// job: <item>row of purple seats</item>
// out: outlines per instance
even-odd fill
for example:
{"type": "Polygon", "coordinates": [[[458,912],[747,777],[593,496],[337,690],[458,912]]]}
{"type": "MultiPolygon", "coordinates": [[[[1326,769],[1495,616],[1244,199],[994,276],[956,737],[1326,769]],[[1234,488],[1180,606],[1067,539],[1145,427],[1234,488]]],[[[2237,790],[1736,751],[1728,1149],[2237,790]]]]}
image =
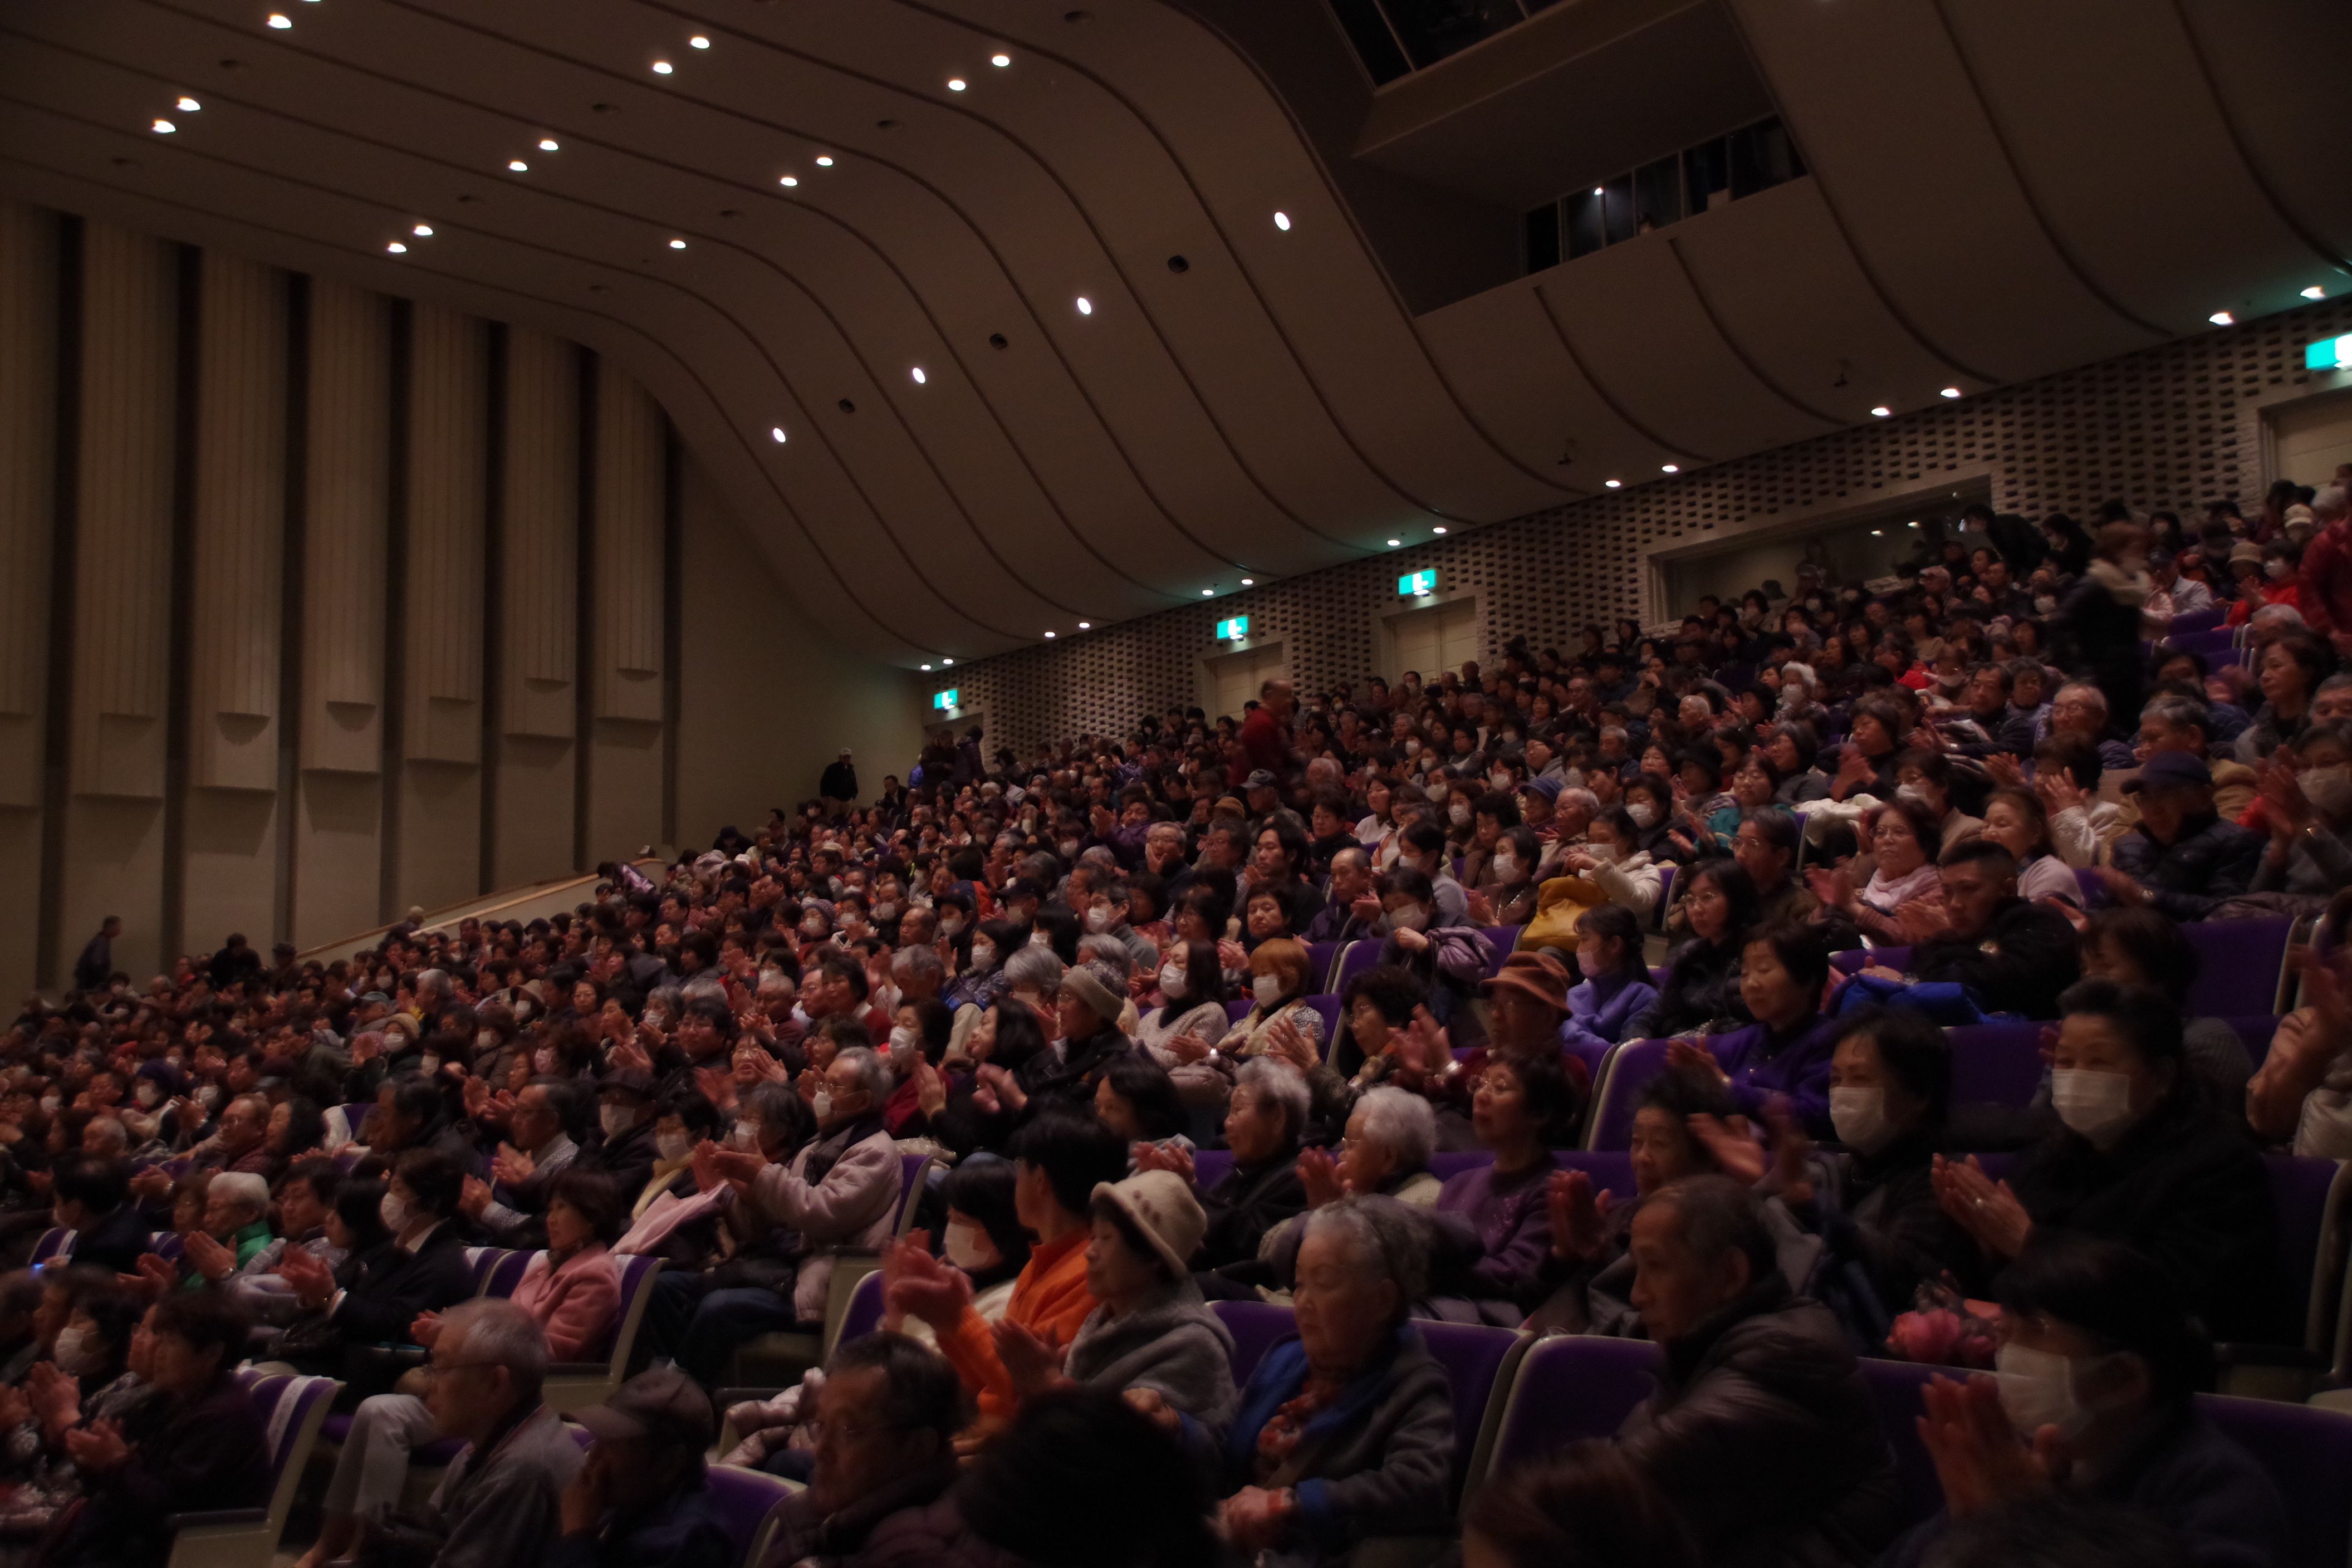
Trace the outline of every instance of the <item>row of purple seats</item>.
{"type": "MultiPolygon", "coordinates": [[[[58,1226],[45,1230],[37,1240],[28,1260],[29,1266],[36,1267],[49,1263],[64,1264],[70,1261],[74,1233],[58,1226]]],[[[149,1251],[175,1263],[183,1254],[184,1240],[175,1231],[150,1232],[149,1251]]]]}
{"type": "MultiPolygon", "coordinates": [[[[1612,1436],[1654,1389],[1662,1366],[1661,1352],[1647,1342],[1565,1335],[1545,1339],[1526,1353],[1510,1385],[1492,1448],[1491,1473],[1499,1475],[1583,1439],[1612,1436]]],[[[2221,1430],[2250,1451],[2277,1485],[2287,1510],[2291,1542],[2282,1563],[2291,1568],[2341,1568],[2352,1548],[2352,1491],[2342,1481],[2352,1469],[2352,1415],[2299,1405],[2201,1394],[2199,1408],[2221,1430]]],[[[1861,1363],[1897,1461],[1909,1522],[1924,1521],[1942,1507],[1941,1487],[1916,1426],[1923,1384],[1944,1369],[1867,1359],[1861,1363]]]]}
{"type": "MultiPolygon", "coordinates": [[[[2238,1017],[2277,1013],[2295,921],[2287,916],[2259,919],[2191,921],[2179,928],[2199,958],[2199,973],[2187,995],[2187,1016],[2238,1017]]],[[[1847,976],[1873,964],[1903,971],[1911,961],[1913,950],[1906,945],[1843,951],[1832,956],[1832,968],[1847,976]]],[[[2077,879],[2088,900],[2095,890],[2098,904],[2105,903],[2104,888],[2089,870],[2078,870],[2077,879]]]]}
{"type": "Polygon", "coordinates": [[[272,1561],[328,1407],[341,1385],[331,1377],[258,1373],[247,1369],[233,1374],[253,1405],[268,1434],[269,1489],[266,1508],[194,1511],[166,1517],[175,1534],[170,1560],[173,1568],[236,1568],[272,1561]]]}

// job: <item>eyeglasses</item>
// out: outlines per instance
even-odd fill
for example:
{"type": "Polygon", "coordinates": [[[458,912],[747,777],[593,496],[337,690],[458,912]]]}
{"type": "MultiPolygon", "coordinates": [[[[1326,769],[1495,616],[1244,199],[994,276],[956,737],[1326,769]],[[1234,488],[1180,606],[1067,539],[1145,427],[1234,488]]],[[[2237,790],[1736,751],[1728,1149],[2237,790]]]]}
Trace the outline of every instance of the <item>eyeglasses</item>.
{"type": "Polygon", "coordinates": [[[901,1429],[900,1424],[884,1421],[863,1422],[843,1421],[829,1421],[820,1418],[805,1423],[814,1442],[823,1443],[828,1436],[840,1443],[854,1443],[878,1434],[901,1429]]]}

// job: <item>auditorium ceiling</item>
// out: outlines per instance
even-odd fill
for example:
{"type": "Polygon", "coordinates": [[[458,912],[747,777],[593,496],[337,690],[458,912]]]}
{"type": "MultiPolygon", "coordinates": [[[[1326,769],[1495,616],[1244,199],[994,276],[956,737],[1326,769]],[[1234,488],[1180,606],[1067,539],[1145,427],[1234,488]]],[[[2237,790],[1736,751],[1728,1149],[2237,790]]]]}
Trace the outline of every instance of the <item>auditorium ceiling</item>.
{"type": "Polygon", "coordinates": [[[986,655],[1510,517],[2106,357],[2352,288],[2352,156],[2335,68],[2352,53],[2352,9],[2335,0],[1561,0],[1520,26],[1377,90],[1323,0],[14,0],[0,14],[0,184],[19,197],[567,334],[621,362],[648,385],[812,614],[848,647],[905,665],[986,655]],[[1804,175],[1532,274],[1524,269],[1523,210],[1763,115],[1780,117],[1804,175]]]}

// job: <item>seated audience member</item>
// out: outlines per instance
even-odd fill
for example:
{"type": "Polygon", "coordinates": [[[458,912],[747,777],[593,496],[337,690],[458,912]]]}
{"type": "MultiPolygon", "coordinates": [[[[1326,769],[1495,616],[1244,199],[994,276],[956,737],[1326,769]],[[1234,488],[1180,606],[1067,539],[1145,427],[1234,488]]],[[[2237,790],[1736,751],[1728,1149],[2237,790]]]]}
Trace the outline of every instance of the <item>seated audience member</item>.
{"type": "Polygon", "coordinates": [[[1993,791],[1986,799],[1984,837],[2008,850],[2018,869],[2018,896],[2037,902],[2055,902],[2079,909],[2084,899],[2073,868],[2058,855],[2052,841],[2047,811],[2039,796],[2029,789],[2002,787],[1993,791]]]}
{"type": "Polygon", "coordinates": [[[1893,1537],[1901,1516],[1895,1460],[1878,1426],[1873,1396],[1832,1314],[1815,1302],[1795,1297],[1777,1267],[1776,1248],[1755,1194],[1723,1176],[1696,1176],[1667,1185],[1644,1202],[1633,1225],[1633,1305],[1666,1357],[1658,1389],[1621,1428],[1617,1442],[1697,1536],[1705,1561],[1818,1564],[1866,1563],[1893,1537]]]}
{"type": "Polygon", "coordinates": [[[1701,1568],[1704,1561],[1688,1527],[1647,1475],[1613,1444],[1590,1439],[1496,1477],[1479,1490],[1464,1521],[1463,1568],[1615,1568],[1636,1563],[1644,1568],[1701,1568]]]}
{"type": "Polygon", "coordinates": [[[717,1428],[708,1395],[677,1368],[659,1368],[630,1379],[605,1403],[579,1411],[573,1418],[596,1439],[559,1501],[558,1534],[542,1561],[547,1568],[733,1568],[739,1558],[731,1528],[709,1490],[704,1454],[717,1428]]]}
{"type": "Polygon", "coordinates": [[[1708,1121],[1722,1124],[1736,1113],[1721,1080],[1715,1074],[1667,1068],[1643,1087],[1632,1123],[1628,1150],[1634,1190],[1630,1195],[1595,1190],[1587,1172],[1558,1170],[1549,1175],[1546,1191],[1550,1250],[1541,1268],[1549,1295],[1529,1314],[1525,1326],[1538,1332],[1563,1331],[1640,1338],[1643,1329],[1630,1300],[1634,1271],[1629,1250],[1631,1224],[1642,1203],[1668,1184],[1691,1175],[1719,1173],[1718,1138],[1699,1135],[1708,1121]]]}
{"type": "Polygon", "coordinates": [[[1461,1217],[1476,1235],[1480,1255],[1470,1271],[1469,1289],[1476,1295],[1482,1318],[1513,1328],[1548,1294],[1543,1274],[1551,1246],[1547,1193],[1554,1147],[1570,1144],[1582,1109],[1582,1095],[1554,1053],[1549,1056],[1492,1057],[1485,1063],[1473,1095],[1472,1125],[1478,1142],[1495,1155],[1492,1163],[1462,1172],[1445,1181],[1434,1205],[1438,1213],[1461,1217]]]}
{"type": "Polygon", "coordinates": [[[2155,909],[2140,908],[2099,910],[2089,917],[2079,937],[2083,977],[2152,991],[2164,998],[2183,1019],[2184,1067],[2213,1106],[2231,1113],[2244,1103],[2253,1066],[2246,1046],[2228,1022],[2217,1017],[2189,1017],[2186,1002],[2202,966],[2198,952],[2177,923],[2155,909]]]}
{"type": "Polygon", "coordinates": [[[1128,1142],[1131,1151],[1139,1144],[1177,1145],[1190,1150],[1192,1143],[1185,1130],[1191,1123],[1174,1082],[1165,1069],[1148,1057],[1139,1053],[1112,1063],[1098,1080],[1093,1105],[1096,1115],[1128,1142]]]}
{"type": "Polygon", "coordinates": [[[1359,974],[1349,982],[1341,998],[1342,1032],[1331,1056],[1334,1066],[1343,1070],[1360,1058],[1349,1084],[1359,1089],[1381,1083],[1411,1081],[1417,1090],[1427,1069],[1423,1043],[1414,1038],[1415,1030],[1433,1037],[1437,1026],[1424,1006],[1426,992],[1408,971],[1391,967],[1375,967],[1359,974]]]}
{"type": "Polygon", "coordinates": [[[1837,1030],[1834,1020],[1822,1016],[1820,1003],[1829,969],[1829,958],[1811,927],[1779,927],[1752,933],[1742,954],[1739,984],[1741,1002],[1753,1023],[1696,1041],[1678,1041],[1670,1048],[1669,1060],[1680,1068],[1717,1074],[1738,1111],[1758,1116],[1770,1100],[1785,1096],[1797,1118],[1817,1136],[1829,1133],[1827,1091],[1830,1058],[1837,1030]]]}
{"type": "Polygon", "coordinates": [[[1442,924],[1427,878],[1416,870],[1402,868],[1382,877],[1380,887],[1390,932],[1381,949],[1380,965],[1404,971],[1422,987],[1433,1017],[1454,1033],[1455,1045],[1475,1046],[1484,1037],[1472,1004],[1488,967],[1491,948],[1482,931],[1462,923],[1442,924]]]}
{"type": "Polygon", "coordinates": [[[2015,862],[2007,847],[1985,836],[1961,841],[1946,851],[1940,869],[1948,920],[1942,931],[1914,947],[1907,966],[1910,979],[1958,984],[1981,1012],[2034,1019],[2056,1017],[2059,995],[2082,974],[2074,929],[2064,914],[2020,896],[2015,862]]]}
{"type": "Polygon", "coordinates": [[[1647,851],[1635,847],[1640,831],[1623,805],[1611,805],[1593,815],[1582,845],[1569,844],[1559,854],[1558,869],[1593,885],[1606,901],[1630,910],[1640,921],[1648,922],[1655,910],[1664,877],[1647,851]]]}
{"type": "Polygon", "coordinates": [[[68,1252],[76,1262],[103,1268],[118,1273],[136,1273],[140,1257],[149,1250],[149,1226],[136,1205],[130,1202],[129,1169],[121,1160],[85,1155],[73,1155],[56,1163],[51,1175],[55,1224],[73,1233],[68,1252]]]}
{"type": "MultiPolygon", "coordinates": [[[[1097,1303],[1087,1287],[1086,1248],[1091,1238],[1091,1204],[1095,1188],[1126,1175],[1128,1151],[1116,1133],[1091,1116],[1056,1107],[1038,1115],[1015,1135],[1011,1151],[1019,1222],[1035,1240],[1002,1318],[1049,1345],[1067,1345],[1097,1303]]],[[[887,1311],[928,1323],[951,1365],[976,1398],[982,1426],[992,1429],[1008,1420],[1021,1401],[1011,1373],[1000,1354],[993,1326],[975,1309],[972,1276],[904,1242],[886,1252],[884,1298],[887,1311]]]]}
{"type": "Polygon", "coordinates": [[[304,1250],[334,1270],[347,1257],[328,1234],[328,1223],[344,1179],[330,1159],[313,1158],[296,1164],[279,1193],[279,1237],[270,1241],[238,1268],[226,1269],[229,1256],[224,1247],[208,1265],[193,1263],[192,1271],[230,1290],[258,1323],[281,1324],[295,1308],[291,1292],[278,1272],[278,1260],[289,1247],[304,1250]]]}
{"type": "Polygon", "coordinates": [[[632,1203],[648,1182],[658,1158],[657,1142],[661,1107],[651,1075],[632,1068],[606,1071],[598,1080],[598,1136],[574,1158],[574,1167],[602,1173],[613,1180],[624,1203],[632,1203]]]}
{"type": "Polygon", "coordinates": [[[237,1172],[218,1173],[207,1185],[202,1228],[187,1236],[183,1246],[186,1287],[223,1281],[251,1265],[272,1243],[268,1217],[270,1197],[268,1184],[257,1174],[237,1172]]]}
{"type": "Polygon", "coordinates": [[[0,1277],[0,1385],[13,1386],[22,1382],[32,1364],[48,1355],[49,1346],[44,1343],[37,1319],[45,1292],[44,1278],[62,1278],[63,1270],[16,1269],[0,1277]]]}
{"type": "Polygon", "coordinates": [[[1692,936],[1672,952],[1656,999],[1635,1016],[1625,1030],[1627,1040],[1699,1035],[1738,1022],[1738,958],[1755,922],[1757,905],[1753,885],[1736,861],[1709,861],[1686,873],[1694,885],[1685,907],[1692,936]]]}
{"type": "MultiPolygon", "coordinates": [[[[1309,1211],[1347,1195],[1380,1195],[1417,1207],[1435,1205],[1442,1184],[1428,1166],[1436,1146],[1436,1120],[1428,1100],[1401,1088],[1384,1087],[1368,1090],[1356,1100],[1337,1152],[1312,1148],[1300,1152],[1297,1167],[1309,1211]]],[[[1285,1227],[1297,1228],[1299,1220],[1285,1221],[1285,1227]]]]}
{"type": "Polygon", "coordinates": [[[794,1233],[802,1243],[788,1276],[772,1284],[722,1287],[701,1296],[676,1344],[676,1360],[710,1386],[718,1384],[736,1346],[757,1334],[823,1321],[835,1257],[842,1248],[876,1249],[891,1238],[901,1194],[901,1162],[880,1116],[890,1089],[888,1071],[877,1053],[863,1047],[842,1050],[824,1070],[824,1087],[817,1091],[818,1133],[784,1165],[771,1163],[762,1152],[709,1147],[696,1155],[734,1189],[735,1201],[774,1229],[794,1233]]]}
{"type": "Polygon", "coordinates": [[[1639,922],[1632,911],[1614,904],[1587,910],[1577,923],[1577,959],[1583,979],[1567,992],[1568,1017],[1560,1031],[1563,1043],[1595,1054],[1627,1038],[1633,1021],[1655,1001],[1657,994],[1643,959],[1643,941],[1639,922]]]}
{"type": "Polygon", "coordinates": [[[1172,1412],[1148,1417],[1118,1394],[1075,1387],[1043,1395],[982,1453],[949,1498],[928,1513],[937,1545],[906,1562],[969,1568],[1209,1568],[1220,1560],[1220,1543],[1211,1529],[1213,1511],[1197,1464],[1188,1462],[1172,1412]]]}
{"type": "Polygon", "coordinates": [[[1486,863],[1487,885],[1481,889],[1486,900],[1487,925],[1523,926],[1536,914],[1540,889],[1536,872],[1543,850],[1534,831],[1525,825],[1513,826],[1500,834],[1493,854],[1486,863]]]}
{"type": "Polygon", "coordinates": [[[2251,888],[2256,892],[2280,894],[2295,900],[2294,912],[2318,913],[2331,897],[2352,883],[2352,723],[2315,721],[2295,746],[2292,763],[2275,755],[2262,770],[2260,794],[2271,837],[2251,888]]]}
{"type": "Polygon", "coordinates": [[[1134,1047],[1118,1025],[1127,1005],[1123,983],[1101,972],[1097,966],[1083,963],[1069,967],[1061,976],[1055,1002],[1060,1031],[1057,1050],[1034,1056],[1011,1083],[999,1081],[983,1069],[982,1080],[992,1082],[1016,1113],[1034,1102],[1063,1100],[1083,1107],[1090,1103],[1102,1073],[1111,1062],[1129,1056],[1134,1047]]]}
{"type": "MultiPolygon", "coordinates": [[[[1193,1266],[1205,1275],[1231,1269],[1240,1276],[1253,1275],[1265,1234],[1307,1205],[1297,1165],[1310,1109],[1308,1083],[1287,1063],[1259,1059],[1244,1066],[1228,1104],[1223,1131],[1234,1163],[1228,1173],[1201,1197],[1208,1223],[1193,1266]]],[[[1192,1179],[1192,1158],[1181,1151],[1148,1151],[1139,1159],[1139,1169],[1167,1169],[1188,1182],[1192,1179]]]]}
{"type": "Polygon", "coordinates": [[[1172,1068],[1187,1060],[1189,1056],[1175,1044],[1181,1038],[1191,1040],[1203,1053],[1224,1037],[1230,1024],[1225,1005],[1227,994],[1213,943],[1205,942],[1171,943],[1156,975],[1160,1005],[1142,1015],[1135,1037],[1136,1043],[1164,1067],[1172,1068]]]}
{"type": "MultiPolygon", "coordinates": [[[[1803,828],[1798,817],[1784,809],[1773,808],[1749,811],[1740,822],[1730,841],[1733,858],[1748,875],[1758,893],[1758,923],[1766,925],[1811,921],[1821,906],[1795,870],[1803,828]]],[[[1850,931],[1842,920],[1833,921],[1827,941],[1832,949],[1859,944],[1859,935],[1850,931]]],[[[1669,922],[1681,919],[1679,900],[1669,922]]]]}
{"type": "Polygon", "coordinates": [[[0,1390],[0,1461],[5,1464],[9,1489],[0,1500],[0,1554],[14,1554],[8,1543],[37,1543],[62,1512],[84,1494],[82,1477],[74,1467],[68,1446],[73,1436],[105,1421],[119,1425],[131,1421],[154,1393],[146,1352],[152,1342],[141,1326],[147,1301],[110,1281],[79,1289],[55,1342],[52,1360],[33,1363],[22,1385],[0,1390]]]}
{"type": "Polygon", "coordinates": [[[2265,1141],[2284,1144],[2297,1156],[2341,1159],[2352,1156],[2352,957],[2343,942],[2347,910],[2339,909],[2327,923],[2333,948],[2326,960],[2315,959],[2304,969],[2305,1005],[2281,1020],[2261,1068],[2249,1082],[2243,1102],[2249,1125],[2265,1141]]]}
{"type": "Polygon", "coordinates": [[[1261,942],[1248,956],[1253,1000],[1250,1011],[1217,1038],[1218,1057],[1231,1063],[1275,1052],[1284,1029],[1295,1031],[1319,1061],[1324,1053],[1323,1025],[1319,1013],[1306,1001],[1312,971],[1306,944],[1287,938],[1278,938],[1261,942]]]}
{"type": "Polygon", "coordinates": [[[162,1568],[173,1552],[172,1514],[267,1506],[270,1481],[267,1437],[261,1416],[232,1373],[244,1351],[249,1321],[218,1292],[173,1293],[150,1310],[145,1321],[147,1379],[154,1392],[128,1425],[105,1417],[65,1434],[65,1450],[81,1479],[85,1501],[68,1514],[43,1553],[43,1562],[78,1568],[162,1568]]]}
{"type": "Polygon", "coordinates": [[[2210,773],[2202,761],[2179,752],[2159,752],[2152,756],[2122,788],[2137,800],[2142,820],[2114,844],[2113,865],[2093,868],[2113,900],[2126,906],[2150,905],[2179,921],[2204,919],[2224,901],[2248,891],[2263,853],[2263,838],[2215,813],[2210,773]]]}
{"type": "Polygon", "coordinates": [[[434,1568],[499,1568],[536,1560],[561,1533],[561,1500],[583,1467],[583,1453],[555,1412],[541,1400],[548,1357],[541,1325],[513,1301],[487,1299],[464,1301],[444,1316],[427,1363],[425,1401],[434,1420],[433,1436],[465,1443],[420,1514],[395,1514],[369,1521],[361,1533],[359,1563],[429,1561],[434,1568]]]}
{"type": "Polygon", "coordinates": [[[1865,884],[1858,889],[1845,868],[1814,868],[1808,871],[1809,885],[1825,910],[1844,914],[1872,945],[1915,945],[1941,933],[1948,922],[1941,874],[1934,858],[1940,842],[1940,828],[1923,805],[1900,798],[1879,806],[1870,819],[1866,843],[1874,858],[1874,869],[1865,884]]]}
{"type": "Polygon", "coordinates": [[[1285,1562],[1343,1563],[1354,1543],[1367,1537],[1432,1535],[1450,1528],[1454,1423],[1450,1384],[1406,1315],[1425,1291],[1428,1272],[1422,1239],[1402,1214],[1364,1200],[1344,1199],[1312,1213],[1299,1248],[1295,1298],[1297,1334],[1266,1351],[1241,1392],[1238,1413],[1215,1450],[1223,1533],[1233,1549],[1285,1562]]]}
{"type": "Polygon", "coordinates": [[[285,1336],[304,1345],[299,1352],[282,1345],[278,1354],[301,1369],[341,1376],[347,1385],[341,1403],[347,1406],[388,1386],[394,1367],[366,1354],[369,1346],[410,1343],[410,1325],[423,1313],[444,1310],[475,1294],[462,1239],[453,1226],[462,1180],[457,1168],[433,1149],[411,1149],[397,1158],[378,1203],[383,1234],[352,1246],[341,1268],[332,1270],[305,1251],[289,1250],[280,1257],[278,1270],[294,1295],[299,1312],[285,1336]]]}
{"type": "Polygon", "coordinates": [[[1894,1568],[1948,1562],[1947,1543],[1992,1510],[2049,1494],[2114,1505],[2179,1533],[2191,1563],[2257,1568],[2291,1562],[2286,1512],[2276,1488],[2253,1457],[2215,1428],[2193,1401],[2214,1379],[2213,1348],[2166,1269],[2115,1242],[2054,1233],[2035,1237],[2002,1278],[1997,1375],[1977,1374],[1962,1384],[1937,1377],[1924,1389],[1920,1430],[1945,1491],[1946,1510],[1909,1532],[1885,1559],[1894,1568]]]}
{"type": "Polygon", "coordinates": [[[1980,1276],[1995,1281],[2044,1227],[2113,1239],[2156,1259],[2217,1339],[2283,1343],[2290,1313],[2277,1248],[2277,1215],[2262,1160],[2227,1117],[2200,1092],[2184,1063],[2180,1016],[2160,994],[2086,979],[2062,998],[2063,1021],[2052,1054],[2052,1104],[2062,1124],[2022,1154],[2007,1181],[1992,1183],[1974,1161],[1935,1160],[1935,1187],[1946,1212],[1979,1245],[1980,1276]]]}
{"type": "MultiPolygon", "coordinates": [[[[723,1130],[719,1111],[699,1092],[683,1091],[661,1100],[654,1123],[654,1159],[638,1188],[628,1192],[630,1219],[640,1218],[657,1198],[667,1193],[684,1200],[696,1192],[691,1161],[698,1143],[719,1139],[723,1130]]],[[[744,1110],[739,1110],[739,1125],[744,1110]]]]}
{"type": "Polygon", "coordinates": [[[897,1568],[960,1562],[953,1552],[961,1525],[951,1506],[934,1513],[958,1478],[954,1439],[966,1425],[969,1398],[955,1371],[935,1350],[898,1334],[878,1333],[844,1342],[834,1351],[816,1397],[814,1464],[806,1488],[785,1503],[780,1563],[813,1562],[897,1568]]]}

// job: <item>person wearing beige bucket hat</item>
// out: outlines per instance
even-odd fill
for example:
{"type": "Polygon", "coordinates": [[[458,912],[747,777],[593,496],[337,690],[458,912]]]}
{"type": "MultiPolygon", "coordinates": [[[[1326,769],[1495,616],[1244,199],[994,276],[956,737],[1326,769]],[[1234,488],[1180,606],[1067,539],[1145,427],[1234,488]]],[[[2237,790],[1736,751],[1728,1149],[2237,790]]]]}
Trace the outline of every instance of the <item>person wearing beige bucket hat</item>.
{"type": "MultiPolygon", "coordinates": [[[[1091,1237],[1086,1250],[1087,1283],[1097,1303],[1069,1344],[1060,1373],[1067,1381],[1121,1393],[1150,1412],[1190,1416],[1214,1434],[1231,1418],[1235,1394],[1231,1370],[1232,1335],[1209,1309],[1189,1268],[1206,1228],[1206,1216],[1190,1184],[1169,1171],[1149,1171],[1094,1187],[1090,1206],[1091,1237]]],[[[999,1327],[1000,1350],[1024,1399],[1052,1384],[1051,1352],[1025,1330],[999,1327]]]]}

